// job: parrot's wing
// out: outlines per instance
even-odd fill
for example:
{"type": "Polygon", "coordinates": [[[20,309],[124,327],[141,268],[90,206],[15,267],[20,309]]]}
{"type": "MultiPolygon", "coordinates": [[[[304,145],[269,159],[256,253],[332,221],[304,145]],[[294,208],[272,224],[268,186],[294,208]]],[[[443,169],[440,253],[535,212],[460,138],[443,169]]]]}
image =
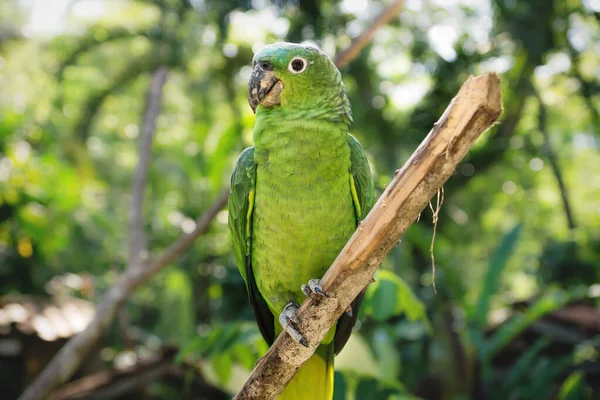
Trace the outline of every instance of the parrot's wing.
{"type": "MultiPolygon", "coordinates": [[[[363,148],[355,137],[349,134],[348,137],[348,143],[350,147],[351,153],[350,181],[357,219],[357,224],[366,217],[373,206],[375,202],[374,186],[367,158],[363,148]]],[[[339,353],[347,342],[357,318],[360,305],[364,295],[364,289],[355,299],[351,304],[352,310],[352,316],[344,313],[337,322],[334,343],[335,354],[339,353]]]]}
{"type": "Polygon", "coordinates": [[[234,170],[231,177],[229,198],[228,199],[228,208],[229,212],[228,217],[232,240],[233,249],[237,265],[244,280],[247,284],[247,270],[246,264],[250,254],[251,222],[256,176],[256,166],[254,162],[254,147],[249,147],[241,153],[236,162],[234,170]]]}
{"type": "Polygon", "coordinates": [[[361,145],[355,137],[349,134],[348,137],[348,142],[351,152],[351,164],[350,171],[355,208],[357,215],[357,223],[361,220],[365,218],[375,203],[374,186],[368,161],[365,152],[361,145]]]}
{"type": "Polygon", "coordinates": [[[231,177],[228,205],[229,214],[228,218],[232,239],[233,250],[238,268],[245,282],[254,314],[261,332],[266,341],[270,344],[274,341],[274,317],[271,313],[267,304],[257,287],[251,264],[251,244],[252,214],[253,210],[256,176],[256,165],[254,161],[254,147],[249,147],[240,154],[231,177]]]}

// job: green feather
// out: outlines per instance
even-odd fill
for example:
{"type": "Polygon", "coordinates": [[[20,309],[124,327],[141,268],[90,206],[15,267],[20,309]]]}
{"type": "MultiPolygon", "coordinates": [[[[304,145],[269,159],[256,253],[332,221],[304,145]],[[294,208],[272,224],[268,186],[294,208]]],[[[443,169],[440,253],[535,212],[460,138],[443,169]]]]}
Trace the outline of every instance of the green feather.
{"type": "Polygon", "coordinates": [[[350,171],[357,195],[356,204],[357,215],[359,221],[365,218],[372,208],[375,203],[375,199],[374,186],[367,158],[363,148],[356,138],[349,134],[348,137],[348,142],[351,152],[351,164],[350,171]]]}
{"type": "Polygon", "coordinates": [[[251,220],[253,207],[254,191],[256,176],[256,165],[254,162],[254,147],[249,147],[242,152],[236,162],[234,170],[231,177],[230,186],[230,191],[228,201],[228,219],[231,235],[234,254],[238,268],[244,280],[247,284],[246,268],[247,258],[250,254],[251,228],[251,220]]]}

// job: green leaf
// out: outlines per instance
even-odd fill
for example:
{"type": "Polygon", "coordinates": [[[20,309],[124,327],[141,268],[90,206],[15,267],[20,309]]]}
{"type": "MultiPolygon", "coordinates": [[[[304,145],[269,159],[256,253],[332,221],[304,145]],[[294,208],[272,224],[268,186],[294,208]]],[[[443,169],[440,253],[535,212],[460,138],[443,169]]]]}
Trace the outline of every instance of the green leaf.
{"type": "Polygon", "coordinates": [[[334,391],[333,400],[346,400],[347,388],[347,384],[346,379],[344,374],[338,371],[335,371],[334,376],[334,391]]]}
{"type": "Polygon", "coordinates": [[[478,299],[474,314],[469,317],[480,328],[484,326],[487,318],[491,300],[499,287],[500,277],[508,260],[512,254],[521,230],[521,225],[518,224],[502,238],[501,244],[497,247],[491,257],[486,275],[484,281],[482,291],[478,299]]]}
{"type": "Polygon", "coordinates": [[[189,342],[182,347],[179,351],[175,358],[174,362],[179,365],[183,362],[186,357],[190,357],[194,358],[198,356],[200,353],[202,345],[200,338],[196,338],[189,342]]]}
{"type": "Polygon", "coordinates": [[[584,387],[584,381],[585,383],[583,372],[577,371],[570,374],[564,382],[560,388],[557,398],[559,400],[573,400],[585,398],[584,387]]]}
{"type": "MultiPolygon", "coordinates": [[[[229,324],[216,331],[216,336],[211,344],[206,348],[207,354],[217,354],[225,351],[229,351],[231,346],[235,341],[239,332],[239,326],[236,324],[229,324]]],[[[214,337],[212,334],[210,338],[214,337]]]]}
{"type": "Polygon", "coordinates": [[[158,336],[176,343],[184,343],[188,341],[195,335],[193,303],[192,297],[193,293],[192,284],[189,278],[183,271],[174,268],[169,269],[165,279],[165,283],[161,299],[161,311],[160,318],[157,329],[158,336]]]}
{"type": "Polygon", "coordinates": [[[232,373],[233,362],[231,356],[230,352],[221,352],[216,354],[212,358],[212,364],[214,371],[221,383],[225,385],[231,377],[232,373]]]}
{"type": "Polygon", "coordinates": [[[256,358],[251,348],[245,343],[239,342],[234,345],[231,351],[233,356],[236,361],[240,362],[246,369],[251,370],[256,362],[256,358]]]}
{"type": "Polygon", "coordinates": [[[397,350],[393,339],[387,330],[380,328],[373,333],[373,349],[377,359],[380,372],[379,375],[383,380],[392,381],[396,379],[399,374],[400,364],[401,366],[400,358],[400,354],[397,350]]]}
{"type": "Polygon", "coordinates": [[[534,322],[545,315],[562,307],[572,301],[586,296],[585,290],[574,289],[573,291],[569,292],[557,289],[551,289],[540,298],[533,303],[526,311],[513,317],[507,322],[502,325],[490,339],[486,341],[482,353],[484,359],[489,360],[493,358],[496,354],[534,322]]]}
{"type": "Polygon", "coordinates": [[[356,333],[351,335],[347,343],[344,348],[336,358],[335,363],[336,370],[348,372],[364,377],[378,377],[379,371],[377,362],[365,338],[360,333],[356,333]]]}
{"type": "Polygon", "coordinates": [[[520,355],[504,381],[504,386],[514,386],[522,377],[526,376],[527,371],[531,368],[533,364],[543,350],[550,344],[550,339],[543,337],[536,341],[533,345],[520,355]]]}
{"type": "Polygon", "coordinates": [[[385,321],[391,317],[400,315],[404,313],[409,320],[414,321],[422,321],[429,327],[430,325],[426,313],[425,305],[418,299],[408,284],[399,277],[394,272],[387,270],[378,270],[374,276],[375,282],[369,285],[367,289],[363,305],[365,315],[370,316],[377,321],[385,321]]]}
{"type": "Polygon", "coordinates": [[[418,399],[411,395],[398,381],[391,384],[383,383],[374,379],[363,379],[359,381],[356,389],[355,398],[358,399],[392,399],[405,400],[418,399]]]}

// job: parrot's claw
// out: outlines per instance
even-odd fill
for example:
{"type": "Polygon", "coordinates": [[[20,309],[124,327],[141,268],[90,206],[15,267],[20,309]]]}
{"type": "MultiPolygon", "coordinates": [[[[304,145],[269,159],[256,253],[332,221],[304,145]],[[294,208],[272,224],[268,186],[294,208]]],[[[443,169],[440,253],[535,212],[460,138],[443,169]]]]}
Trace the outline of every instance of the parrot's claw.
{"type": "Polygon", "coordinates": [[[304,294],[308,297],[309,297],[313,294],[315,294],[321,297],[326,298],[330,298],[328,297],[330,296],[325,293],[320,285],[320,280],[318,279],[313,279],[309,280],[308,285],[302,285],[301,289],[304,294]]]}
{"type": "Polygon", "coordinates": [[[283,310],[279,317],[279,322],[283,328],[292,338],[303,346],[308,347],[308,344],[304,338],[293,325],[299,324],[299,321],[296,315],[299,306],[292,302],[286,305],[283,310]]]}
{"type": "Polygon", "coordinates": [[[352,317],[353,316],[353,312],[351,304],[345,311],[345,313],[348,317],[352,317]]]}

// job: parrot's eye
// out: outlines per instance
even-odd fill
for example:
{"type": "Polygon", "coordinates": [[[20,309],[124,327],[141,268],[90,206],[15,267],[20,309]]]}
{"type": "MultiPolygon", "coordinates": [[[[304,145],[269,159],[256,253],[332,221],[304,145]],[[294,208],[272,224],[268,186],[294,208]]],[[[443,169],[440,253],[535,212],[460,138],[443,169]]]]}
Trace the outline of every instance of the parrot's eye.
{"type": "Polygon", "coordinates": [[[289,63],[288,68],[288,70],[294,74],[298,74],[304,71],[306,68],[307,63],[306,60],[300,57],[296,57],[289,63]]]}

